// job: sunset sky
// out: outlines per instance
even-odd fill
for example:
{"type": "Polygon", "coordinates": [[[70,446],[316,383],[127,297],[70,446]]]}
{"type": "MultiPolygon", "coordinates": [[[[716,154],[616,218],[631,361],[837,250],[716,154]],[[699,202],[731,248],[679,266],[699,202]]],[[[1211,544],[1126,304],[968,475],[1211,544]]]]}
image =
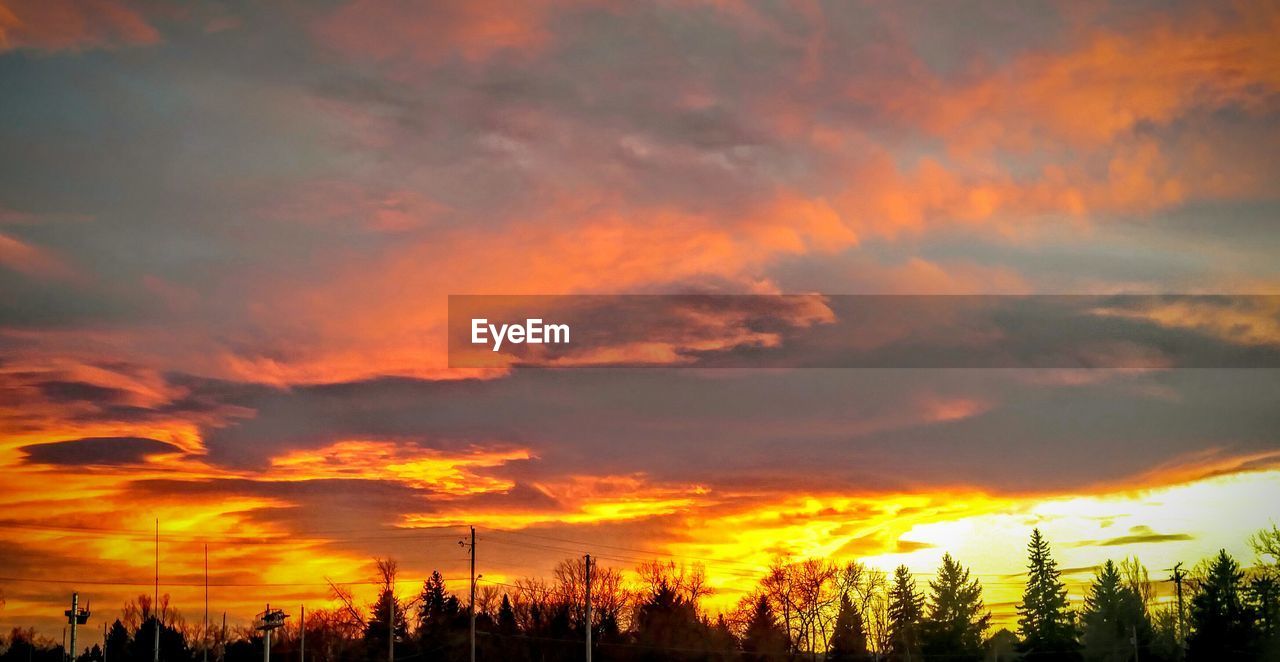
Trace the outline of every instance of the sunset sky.
{"type": "MultiPolygon", "coordinates": [[[[1280,294],[1280,2],[600,2],[592,0],[246,3],[0,0],[0,593],[0,630],[27,624],[58,634],[72,589],[107,618],[130,596],[151,592],[154,521],[160,521],[161,588],[191,622],[202,617],[204,547],[208,544],[211,611],[244,623],[266,603],[328,605],[328,578],[371,598],[374,557],[398,558],[406,592],[437,568],[465,593],[466,554],[456,542],[476,525],[479,572],[497,587],[587,552],[622,570],[649,558],[706,564],[713,612],[731,608],[774,557],[820,555],[931,574],[947,550],[979,575],[998,624],[1010,623],[1031,527],[1044,530],[1077,598],[1097,563],[1137,554],[1159,579],[1224,547],[1252,565],[1247,535],[1280,520],[1280,370],[494,368],[450,369],[446,333],[449,294],[792,293],[861,294],[1280,294]]],[[[1233,316],[1177,309],[1150,315],[1153,325],[1218,332],[1251,346],[1280,346],[1280,307],[1233,316]]],[[[666,349],[703,348],[706,338],[675,338],[666,349]]]]}

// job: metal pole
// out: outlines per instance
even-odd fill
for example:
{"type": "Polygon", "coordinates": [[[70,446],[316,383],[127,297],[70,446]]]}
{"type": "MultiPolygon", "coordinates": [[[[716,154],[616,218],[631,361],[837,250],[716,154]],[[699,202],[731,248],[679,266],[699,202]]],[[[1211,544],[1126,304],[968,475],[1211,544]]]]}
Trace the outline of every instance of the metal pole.
{"type": "Polygon", "coordinates": [[[264,662],[269,662],[271,638],[271,629],[269,625],[271,620],[269,603],[267,603],[263,615],[264,647],[264,662]]]}
{"type": "Polygon", "coordinates": [[[1131,640],[1134,651],[1134,662],[1140,662],[1138,639],[1136,631],[1136,625],[1131,625],[1131,640]]]}
{"type": "Polygon", "coordinates": [[[1173,580],[1176,586],[1177,607],[1178,611],[1177,618],[1177,636],[1180,650],[1186,638],[1184,636],[1185,628],[1183,620],[1184,609],[1182,584],[1184,576],[1181,570],[1182,563],[1176,563],[1173,569],[1173,580]]]}
{"type": "Polygon", "coordinates": [[[76,659],[77,639],[77,627],[79,618],[78,599],[78,593],[73,592],[70,622],[70,645],[69,658],[72,662],[76,659]]]}
{"type": "Polygon", "coordinates": [[[107,652],[108,634],[108,626],[104,621],[103,626],[103,662],[107,662],[108,658],[107,652]]]}
{"type": "Polygon", "coordinates": [[[155,521],[155,585],[153,603],[152,608],[154,623],[153,656],[153,662],[160,662],[160,657],[159,647],[160,645],[160,629],[159,610],[158,591],[159,573],[158,534],[158,517],[155,521]]]}
{"type": "Polygon", "coordinates": [[[469,610],[470,632],[470,662],[476,662],[476,628],[475,595],[476,582],[475,571],[475,558],[476,554],[475,541],[475,529],[473,525],[470,529],[471,538],[470,551],[470,601],[469,610]]]}
{"type": "Polygon", "coordinates": [[[586,662],[591,662],[591,554],[586,554],[586,662]]]}
{"type": "Polygon", "coordinates": [[[205,582],[204,591],[204,612],[202,636],[202,656],[203,662],[208,662],[209,629],[208,614],[208,592],[209,588],[208,579],[208,548],[207,543],[204,546],[204,578],[205,582]]]}
{"type": "Polygon", "coordinates": [[[226,612],[224,611],[222,615],[222,621],[221,634],[218,649],[218,661],[220,662],[224,659],[225,653],[225,644],[227,637],[227,629],[226,612]]]}
{"type": "Polygon", "coordinates": [[[300,662],[305,662],[305,632],[306,628],[305,611],[305,604],[300,605],[300,662]]]}
{"type": "Polygon", "coordinates": [[[389,649],[388,662],[394,662],[395,617],[395,609],[394,584],[390,584],[391,588],[388,589],[389,627],[389,649]]]}

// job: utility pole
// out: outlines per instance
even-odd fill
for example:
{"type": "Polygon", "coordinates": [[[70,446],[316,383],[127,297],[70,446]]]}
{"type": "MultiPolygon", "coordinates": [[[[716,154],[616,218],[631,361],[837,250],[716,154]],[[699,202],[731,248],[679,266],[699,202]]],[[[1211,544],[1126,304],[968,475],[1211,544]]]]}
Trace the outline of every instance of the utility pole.
{"type": "Polygon", "coordinates": [[[218,662],[223,662],[225,654],[225,643],[227,639],[227,627],[226,612],[224,611],[222,615],[222,621],[221,634],[218,647],[218,662]]]}
{"type": "Polygon", "coordinates": [[[1173,575],[1172,580],[1175,584],[1176,590],[1177,610],[1177,637],[1180,649],[1183,647],[1185,629],[1183,617],[1184,617],[1183,592],[1183,581],[1185,577],[1185,573],[1181,570],[1182,563],[1178,562],[1172,569],[1173,575]]]}
{"type": "MultiPolygon", "coordinates": [[[[470,555],[470,584],[469,617],[469,634],[470,662],[476,662],[476,615],[475,608],[476,578],[475,567],[476,551],[475,526],[470,526],[470,544],[468,544],[470,555]]],[[[462,545],[468,545],[463,541],[462,545]]]]}
{"type": "Polygon", "coordinates": [[[103,644],[102,648],[103,654],[103,662],[107,662],[108,656],[107,646],[108,640],[108,628],[106,623],[104,620],[103,627],[103,644]]]}
{"type": "Polygon", "coordinates": [[[160,639],[160,629],[158,591],[159,577],[159,558],[158,517],[155,521],[155,585],[152,609],[154,621],[153,662],[160,662],[160,655],[159,651],[160,639]]]}
{"type": "MultiPolygon", "coordinates": [[[[68,619],[68,623],[70,626],[70,646],[68,657],[72,662],[76,659],[77,639],[77,626],[86,623],[90,613],[88,609],[80,609],[78,599],[78,593],[73,592],[72,597],[71,609],[64,612],[68,619]]],[[[64,628],[64,647],[66,642],[65,637],[66,630],[64,628]]]]}
{"type": "Polygon", "coordinates": [[[1138,639],[1136,629],[1136,625],[1131,625],[1131,641],[1134,651],[1134,662],[1140,662],[1138,639]]]}
{"type": "Polygon", "coordinates": [[[300,606],[300,662],[305,662],[305,632],[306,628],[305,603],[300,606]]]}
{"type": "Polygon", "coordinates": [[[264,662],[269,662],[270,658],[271,634],[273,630],[284,626],[284,621],[288,616],[281,610],[271,610],[268,602],[264,611],[261,615],[261,624],[256,628],[264,632],[264,662]]]}
{"type": "Polygon", "coordinates": [[[208,546],[206,542],[204,546],[204,611],[202,637],[202,656],[203,662],[208,662],[209,629],[208,612],[208,592],[209,588],[208,577],[208,546]]]}
{"type": "Polygon", "coordinates": [[[584,555],[585,569],[585,641],[586,645],[585,652],[585,656],[586,662],[591,662],[592,658],[592,611],[591,588],[591,566],[592,564],[590,554],[584,555]]]}
{"type": "Polygon", "coordinates": [[[392,585],[392,588],[388,590],[389,628],[389,639],[388,662],[394,662],[395,619],[395,608],[394,585],[392,585]]]}

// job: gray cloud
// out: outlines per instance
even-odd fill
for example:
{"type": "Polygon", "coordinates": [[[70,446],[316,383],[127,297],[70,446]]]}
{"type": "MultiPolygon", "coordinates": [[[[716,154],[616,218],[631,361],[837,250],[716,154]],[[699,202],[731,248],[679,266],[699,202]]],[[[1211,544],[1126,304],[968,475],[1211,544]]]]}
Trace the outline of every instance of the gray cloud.
{"type": "Polygon", "coordinates": [[[18,449],[25,454],[26,462],[30,463],[75,466],[136,464],[153,455],[180,453],[182,449],[172,444],[152,439],[132,437],[95,437],[28,445],[18,449]]]}

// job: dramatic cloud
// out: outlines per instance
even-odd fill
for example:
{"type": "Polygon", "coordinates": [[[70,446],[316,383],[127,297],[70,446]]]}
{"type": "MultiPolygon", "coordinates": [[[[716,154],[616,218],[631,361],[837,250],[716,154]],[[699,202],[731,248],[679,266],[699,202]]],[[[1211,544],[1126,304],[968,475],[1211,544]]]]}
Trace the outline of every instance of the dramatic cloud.
{"type": "Polygon", "coordinates": [[[25,454],[28,462],[42,464],[67,465],[100,465],[135,464],[152,455],[179,453],[181,449],[171,444],[150,439],[131,437],[104,437],[79,439],[24,446],[17,449],[25,454]]]}
{"type": "Polygon", "coordinates": [[[116,0],[6,0],[0,7],[0,51],[26,48],[49,52],[65,50],[76,51],[103,47],[152,44],[160,40],[160,34],[139,11],[127,3],[116,0]]]}

